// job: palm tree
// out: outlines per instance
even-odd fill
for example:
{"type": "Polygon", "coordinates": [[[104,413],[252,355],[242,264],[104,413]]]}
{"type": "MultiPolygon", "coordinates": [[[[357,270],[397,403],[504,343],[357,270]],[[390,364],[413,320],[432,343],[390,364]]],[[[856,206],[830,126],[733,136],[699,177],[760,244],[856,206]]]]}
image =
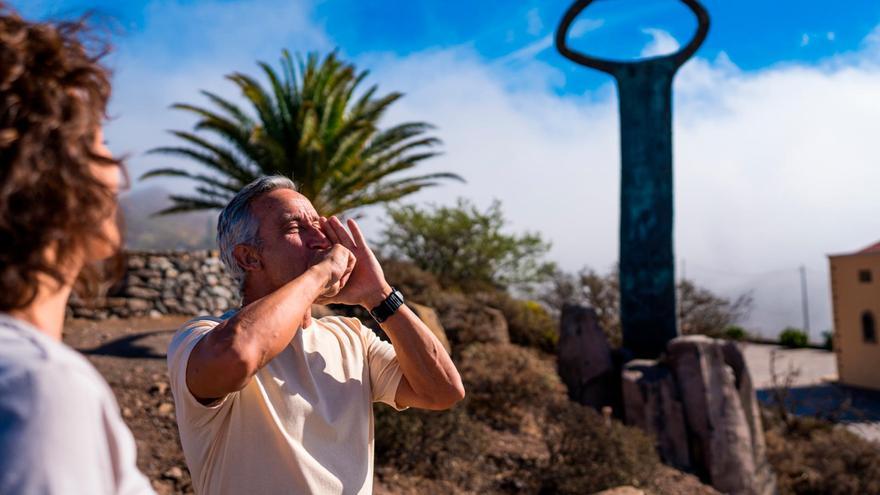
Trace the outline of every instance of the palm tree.
{"type": "Polygon", "coordinates": [[[259,63],[269,83],[268,89],[251,77],[239,72],[226,77],[238,86],[253,111],[253,115],[234,103],[208,91],[201,92],[213,104],[212,108],[180,103],[171,107],[196,114],[198,119],[193,132],[170,131],[186,145],[155,148],[150,152],[193,159],[214,173],[196,173],[178,168],[160,168],[148,172],[140,178],[163,176],[185,177],[196,181],[195,195],[171,195],[173,205],[157,213],[168,214],[197,210],[222,208],[242,187],[260,176],[278,174],[290,177],[321,214],[330,216],[368,205],[392,201],[449,179],[464,181],[460,176],[447,172],[400,178],[401,173],[438,154],[434,149],[441,141],[425,133],[434,127],[424,122],[407,122],[382,130],[377,124],[389,106],[403,96],[396,92],[377,98],[375,85],[355,97],[356,90],[368,74],[340,61],[333,52],[320,61],[317,54],[310,54],[295,66],[290,53],[285,50],[281,59],[281,75],[266,63],[259,63]],[[206,138],[210,134],[220,142],[206,138]]]}

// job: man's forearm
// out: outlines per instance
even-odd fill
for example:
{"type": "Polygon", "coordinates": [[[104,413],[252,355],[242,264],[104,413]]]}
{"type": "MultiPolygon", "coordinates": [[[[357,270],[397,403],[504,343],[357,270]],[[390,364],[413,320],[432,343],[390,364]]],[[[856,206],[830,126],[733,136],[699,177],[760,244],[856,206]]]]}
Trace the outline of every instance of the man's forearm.
{"type": "Polygon", "coordinates": [[[258,369],[279,354],[290,342],[309,311],[312,303],[323,291],[327,276],[321,271],[321,267],[316,265],[307,270],[300,276],[273,292],[244,306],[230,321],[237,345],[245,349],[257,357],[254,362],[258,369]]]}
{"type": "Polygon", "coordinates": [[[187,374],[187,383],[194,395],[201,399],[211,399],[221,397],[244,387],[255,373],[283,350],[294,336],[313,302],[322,292],[328,277],[319,266],[313,266],[302,275],[273,292],[244,306],[236,315],[213,330],[195,348],[190,358],[187,374]]]}
{"type": "Polygon", "coordinates": [[[464,397],[464,389],[459,374],[449,355],[437,338],[412,310],[404,305],[380,325],[392,341],[402,373],[416,397],[412,404],[401,404],[440,409],[449,407],[464,397]]]}

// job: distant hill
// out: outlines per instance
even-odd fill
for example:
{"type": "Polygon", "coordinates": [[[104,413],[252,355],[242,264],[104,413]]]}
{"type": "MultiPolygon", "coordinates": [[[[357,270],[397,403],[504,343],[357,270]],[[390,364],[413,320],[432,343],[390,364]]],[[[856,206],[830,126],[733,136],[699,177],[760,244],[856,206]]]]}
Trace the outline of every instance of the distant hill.
{"type": "Polygon", "coordinates": [[[144,250],[181,250],[216,249],[216,222],[219,211],[204,211],[164,216],[151,216],[156,212],[170,206],[169,191],[161,187],[150,186],[133,190],[120,196],[120,205],[123,213],[126,236],[125,240],[127,249],[144,250]]]}

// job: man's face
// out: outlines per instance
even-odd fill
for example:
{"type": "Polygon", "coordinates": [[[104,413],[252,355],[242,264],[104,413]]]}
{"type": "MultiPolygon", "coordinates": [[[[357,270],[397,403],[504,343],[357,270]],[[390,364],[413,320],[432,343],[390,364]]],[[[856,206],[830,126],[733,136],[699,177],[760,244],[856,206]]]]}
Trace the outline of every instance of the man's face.
{"type": "Polygon", "coordinates": [[[278,288],[302,274],[319,259],[321,254],[332,247],[332,243],[324,235],[320,227],[319,216],[310,202],[306,197],[290,189],[277,189],[256,198],[251,205],[251,212],[259,222],[258,235],[260,242],[257,252],[261,262],[260,268],[250,273],[250,277],[264,277],[271,287],[278,288]]]}

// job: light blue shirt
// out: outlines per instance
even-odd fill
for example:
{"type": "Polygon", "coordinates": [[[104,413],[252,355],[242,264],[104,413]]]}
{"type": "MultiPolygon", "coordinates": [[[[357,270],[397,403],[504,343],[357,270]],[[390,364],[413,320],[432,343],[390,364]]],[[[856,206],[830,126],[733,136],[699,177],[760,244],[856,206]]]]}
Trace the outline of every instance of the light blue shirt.
{"type": "Polygon", "coordinates": [[[136,467],[136,447],[133,437],[121,417],[118,406],[110,388],[93,366],[80,354],[62,343],[53,340],[25,322],[0,312],[0,494],[140,495],[154,493],[147,479],[136,467]]]}

